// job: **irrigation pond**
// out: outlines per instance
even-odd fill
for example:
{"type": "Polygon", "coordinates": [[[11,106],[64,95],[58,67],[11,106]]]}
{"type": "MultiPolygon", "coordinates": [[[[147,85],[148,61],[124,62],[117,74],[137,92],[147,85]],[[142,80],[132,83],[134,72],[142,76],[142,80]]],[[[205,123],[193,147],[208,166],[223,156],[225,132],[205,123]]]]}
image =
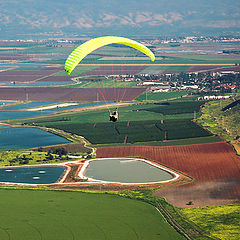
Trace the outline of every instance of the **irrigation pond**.
{"type": "Polygon", "coordinates": [[[109,159],[99,159],[86,161],[84,166],[81,170],[79,174],[80,178],[88,178],[89,180],[93,180],[103,182],[108,182],[128,184],[145,184],[171,181],[177,178],[178,176],[177,174],[158,165],[146,160],[142,159],[111,158],[109,159]]]}
{"type": "Polygon", "coordinates": [[[1,128],[0,131],[0,148],[3,149],[19,149],[32,148],[36,147],[54,145],[61,144],[65,144],[71,142],[66,139],[57,135],[35,128],[24,128],[18,127],[20,128],[1,128]]]}
{"type": "Polygon", "coordinates": [[[33,166],[29,167],[18,167],[0,168],[0,182],[9,183],[13,183],[32,184],[49,184],[57,182],[60,177],[62,176],[66,168],[67,167],[59,166],[33,166]]]}

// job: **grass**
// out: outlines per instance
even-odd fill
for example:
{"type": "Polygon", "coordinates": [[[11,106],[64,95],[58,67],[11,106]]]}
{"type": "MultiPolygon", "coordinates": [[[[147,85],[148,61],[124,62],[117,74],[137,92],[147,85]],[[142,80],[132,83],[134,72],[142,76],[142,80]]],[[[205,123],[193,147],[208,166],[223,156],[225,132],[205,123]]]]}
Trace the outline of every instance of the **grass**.
{"type": "Polygon", "coordinates": [[[181,97],[187,95],[188,92],[186,91],[174,91],[172,92],[166,92],[154,93],[150,93],[146,92],[142,94],[138,97],[135,99],[138,101],[143,101],[147,99],[147,100],[156,101],[166,101],[170,99],[174,99],[183,98],[181,97]],[[147,98],[146,96],[147,93],[147,98]]]}
{"type": "Polygon", "coordinates": [[[120,143],[114,144],[98,144],[97,147],[103,147],[120,146],[129,146],[127,145],[134,146],[139,146],[137,145],[144,146],[170,146],[185,145],[200,144],[207,143],[211,143],[223,141],[217,136],[207,136],[205,137],[198,137],[194,138],[180,139],[164,141],[158,141],[140,142],[133,143],[119,144],[120,143]]]}
{"type": "Polygon", "coordinates": [[[123,198],[117,196],[102,194],[91,194],[67,191],[48,191],[16,190],[10,190],[0,189],[1,201],[1,212],[0,219],[1,223],[0,240],[10,239],[19,240],[24,238],[24,240],[41,239],[56,239],[60,240],[81,239],[130,239],[173,240],[183,240],[184,238],[169,225],[154,207],[141,201],[123,198]]]}
{"type": "Polygon", "coordinates": [[[183,66],[185,65],[181,66],[161,66],[157,65],[159,66],[150,66],[140,72],[139,74],[150,74],[155,72],[168,71],[185,71],[191,66],[183,66]]]}
{"type": "Polygon", "coordinates": [[[180,102],[162,103],[156,104],[154,107],[145,109],[142,110],[153,112],[160,113],[164,115],[180,114],[196,112],[199,112],[201,105],[202,105],[206,102],[204,101],[189,101],[185,102],[181,101],[180,102]]]}
{"type": "Polygon", "coordinates": [[[98,81],[94,81],[96,82],[90,81],[84,81],[79,84],[74,84],[66,86],[68,87],[76,87],[93,88],[123,88],[136,87],[137,82],[126,82],[118,80],[115,81],[111,80],[102,80],[98,81]]]}
{"type": "Polygon", "coordinates": [[[183,215],[185,217],[191,221],[199,227],[204,234],[215,239],[228,240],[238,240],[240,235],[240,204],[235,205],[217,206],[209,206],[205,207],[191,208],[181,209],[180,211],[183,215]]]}
{"type": "Polygon", "coordinates": [[[11,166],[24,165],[52,163],[67,161],[66,156],[61,156],[61,157],[57,154],[51,154],[53,158],[52,160],[49,160],[47,156],[47,152],[42,152],[27,150],[0,150],[0,166],[11,166]]]}
{"type": "Polygon", "coordinates": [[[212,101],[207,103],[202,110],[202,114],[198,121],[200,124],[208,128],[213,134],[217,134],[221,136],[227,140],[228,141],[233,141],[237,139],[239,135],[240,131],[240,123],[239,119],[240,113],[239,114],[240,106],[238,105],[226,111],[222,111],[221,109],[226,106],[233,101],[231,100],[222,100],[218,101],[212,101]]]}
{"type": "MultiPolygon", "coordinates": [[[[90,110],[73,113],[60,113],[60,112],[55,115],[36,118],[32,118],[21,120],[13,120],[8,123],[24,123],[22,122],[29,123],[34,122],[38,123],[45,122],[50,122],[63,121],[67,117],[71,122],[78,123],[92,123],[109,122],[109,110],[112,111],[116,108],[109,108],[111,109],[104,108],[106,109],[90,110]]],[[[119,113],[120,117],[119,118],[119,122],[132,121],[136,121],[136,119],[147,120],[175,119],[192,118],[194,117],[194,113],[183,114],[171,115],[165,115],[158,113],[146,111],[140,111],[140,109],[156,106],[151,103],[149,104],[135,104],[127,106],[123,106],[118,108],[119,113]]]]}

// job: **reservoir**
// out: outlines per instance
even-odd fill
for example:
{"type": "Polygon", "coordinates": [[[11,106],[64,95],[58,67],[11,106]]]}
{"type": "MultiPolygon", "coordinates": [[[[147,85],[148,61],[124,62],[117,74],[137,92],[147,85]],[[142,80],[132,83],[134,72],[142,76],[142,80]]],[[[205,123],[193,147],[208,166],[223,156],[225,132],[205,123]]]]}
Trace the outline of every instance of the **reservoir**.
{"type": "Polygon", "coordinates": [[[0,129],[0,148],[3,149],[17,149],[32,148],[36,147],[53,145],[69,143],[69,142],[71,142],[64,138],[54,134],[35,128],[4,128],[0,129]]]}
{"type": "Polygon", "coordinates": [[[171,180],[177,177],[176,174],[148,161],[139,159],[128,159],[109,159],[89,160],[86,164],[85,168],[79,172],[79,176],[91,179],[102,181],[121,183],[127,183],[131,184],[136,183],[151,183],[171,180]]]}
{"type": "Polygon", "coordinates": [[[64,172],[66,168],[61,166],[38,166],[36,167],[8,167],[0,168],[0,182],[18,183],[33,184],[48,184],[57,182],[57,180],[61,177],[64,172]]]}

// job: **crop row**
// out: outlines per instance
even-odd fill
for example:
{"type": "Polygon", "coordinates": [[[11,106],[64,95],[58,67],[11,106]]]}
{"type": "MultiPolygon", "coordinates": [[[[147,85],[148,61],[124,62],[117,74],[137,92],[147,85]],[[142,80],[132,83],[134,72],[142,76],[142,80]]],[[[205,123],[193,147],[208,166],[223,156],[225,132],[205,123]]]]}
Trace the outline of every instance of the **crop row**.
{"type": "Polygon", "coordinates": [[[113,123],[84,123],[80,124],[75,122],[49,122],[40,124],[50,127],[61,129],[65,131],[83,136],[93,144],[123,143],[147,142],[152,141],[158,141],[180,139],[201,137],[210,136],[211,134],[193,122],[189,119],[170,119],[168,120],[155,120],[141,121],[121,122],[113,123]]]}
{"type": "Polygon", "coordinates": [[[177,114],[183,114],[188,113],[199,112],[200,110],[201,105],[202,105],[206,102],[202,101],[189,101],[184,102],[180,101],[182,102],[173,102],[159,103],[155,106],[151,108],[142,109],[142,110],[159,113],[166,115],[177,114]]]}

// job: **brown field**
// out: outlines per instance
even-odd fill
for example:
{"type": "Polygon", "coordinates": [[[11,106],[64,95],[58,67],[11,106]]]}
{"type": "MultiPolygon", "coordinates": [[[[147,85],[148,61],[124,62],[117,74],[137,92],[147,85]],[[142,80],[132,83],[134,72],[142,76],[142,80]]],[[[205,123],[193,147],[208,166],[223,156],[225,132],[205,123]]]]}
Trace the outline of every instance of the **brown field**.
{"type": "Polygon", "coordinates": [[[206,72],[210,71],[211,72],[228,71],[240,72],[240,67],[235,66],[231,67],[222,67],[214,65],[203,66],[199,65],[200,66],[190,66],[190,68],[185,72],[197,72],[201,71],[202,72],[206,72]]]}
{"type": "Polygon", "coordinates": [[[186,72],[191,72],[206,71],[210,71],[217,68],[219,69],[219,66],[214,65],[210,66],[212,65],[202,66],[198,65],[200,66],[190,66],[189,69],[188,68],[186,72]]]}
{"type": "MultiPolygon", "coordinates": [[[[69,144],[65,144],[50,146],[40,147],[41,151],[46,152],[50,150],[52,150],[52,151],[57,149],[62,148],[66,150],[68,152],[74,153],[78,152],[82,152],[82,153],[90,151],[90,148],[85,147],[84,144],[76,143],[67,143],[69,144]]],[[[34,148],[31,150],[38,151],[39,151],[39,147],[35,148],[34,148]]]]}
{"type": "Polygon", "coordinates": [[[128,66],[130,65],[124,66],[118,66],[109,64],[111,65],[109,66],[105,65],[101,66],[97,66],[99,67],[95,69],[84,73],[84,75],[123,75],[130,74],[130,75],[139,73],[140,72],[148,66],[128,66]]]}
{"type": "Polygon", "coordinates": [[[0,72],[0,82],[14,82],[12,81],[19,82],[27,82],[39,79],[40,78],[46,77],[59,71],[57,70],[46,70],[28,71],[22,71],[16,70],[14,71],[6,71],[0,72]]]}
{"type": "Polygon", "coordinates": [[[50,87],[26,87],[28,88],[20,87],[16,88],[12,87],[5,87],[0,89],[0,100],[18,100],[25,101],[23,100],[40,101],[98,101],[96,100],[103,101],[114,101],[116,97],[115,98],[116,90],[119,94],[119,99],[122,99],[124,101],[129,101],[133,100],[138,96],[145,91],[145,88],[97,88],[99,89],[93,88],[72,88],[50,87]]]}
{"type": "Polygon", "coordinates": [[[240,159],[230,145],[224,142],[214,143],[190,145],[161,147],[139,146],[114,147],[102,148],[98,148],[97,153],[97,157],[140,157],[155,161],[159,163],[186,174],[194,178],[194,182],[179,186],[157,190],[155,194],[159,196],[164,196],[172,204],[179,207],[187,207],[186,203],[192,201],[194,205],[192,206],[199,206],[225,204],[240,203],[240,159]]]}

